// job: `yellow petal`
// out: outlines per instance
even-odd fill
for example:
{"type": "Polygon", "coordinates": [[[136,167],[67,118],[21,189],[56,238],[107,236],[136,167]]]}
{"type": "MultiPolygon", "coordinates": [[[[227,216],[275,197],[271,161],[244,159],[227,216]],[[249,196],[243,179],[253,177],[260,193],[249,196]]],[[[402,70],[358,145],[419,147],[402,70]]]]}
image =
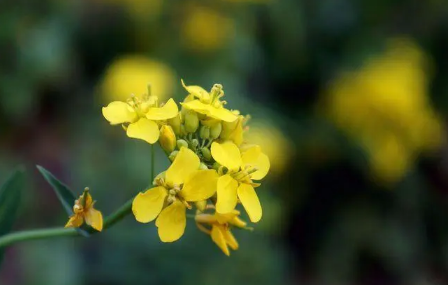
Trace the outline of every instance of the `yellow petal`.
{"type": "Polygon", "coordinates": [[[171,165],[166,172],[166,179],[167,183],[171,185],[171,186],[183,184],[188,177],[199,168],[200,162],[199,157],[191,150],[185,147],[182,147],[171,165]]]}
{"type": "Polygon", "coordinates": [[[93,206],[93,201],[92,197],[89,192],[84,192],[86,193],[84,197],[85,201],[85,207],[83,208],[88,209],[93,206]]]}
{"type": "Polygon", "coordinates": [[[84,220],[82,216],[83,215],[79,215],[75,214],[70,217],[69,220],[65,226],[65,228],[74,227],[79,227],[83,224],[84,220]]]}
{"type": "Polygon", "coordinates": [[[220,226],[213,225],[211,233],[211,237],[213,241],[228,257],[230,254],[225,238],[220,226]]]}
{"type": "Polygon", "coordinates": [[[215,194],[217,187],[218,175],[215,170],[197,170],[191,174],[185,182],[183,187],[179,194],[181,196],[187,201],[195,202],[208,199],[215,194]]]}
{"type": "Polygon", "coordinates": [[[259,169],[255,172],[251,174],[251,179],[258,180],[260,180],[266,176],[269,171],[270,167],[270,163],[269,159],[266,155],[261,152],[261,148],[259,146],[255,146],[250,148],[242,154],[243,167],[247,165],[250,165],[258,168],[259,169]]]}
{"type": "Polygon", "coordinates": [[[134,138],[141,139],[151,144],[156,143],[159,137],[159,129],[157,124],[153,121],[149,120],[145,118],[140,118],[137,122],[133,123],[130,124],[127,129],[127,133],[128,137],[134,138]]]}
{"type": "Polygon", "coordinates": [[[162,242],[172,242],[178,240],[184,233],[186,225],[186,208],[183,203],[178,200],[177,199],[174,203],[164,209],[160,214],[156,221],[156,225],[158,228],[158,233],[160,238],[162,242]]]}
{"type": "Polygon", "coordinates": [[[261,219],[262,215],[262,210],[260,202],[256,193],[254,189],[251,185],[243,183],[238,187],[238,196],[245,209],[248,214],[251,221],[255,223],[259,221],[261,219]]]}
{"type": "Polygon", "coordinates": [[[139,193],[134,199],[132,205],[132,210],[135,217],[138,222],[144,223],[148,223],[154,220],[158,216],[162,209],[164,204],[165,199],[167,195],[167,191],[164,187],[158,186],[160,187],[155,187],[148,190],[143,193],[139,193]]]}
{"type": "Polygon", "coordinates": [[[125,123],[131,123],[138,119],[138,117],[136,113],[132,107],[127,104],[128,103],[117,101],[115,101],[110,103],[107,107],[103,107],[102,110],[103,115],[105,118],[107,120],[113,125],[125,123]]]}
{"type": "Polygon", "coordinates": [[[181,80],[182,86],[192,95],[200,99],[207,100],[209,100],[210,97],[208,92],[202,88],[203,87],[193,85],[189,86],[186,86],[183,80],[181,80]]]}
{"type": "Polygon", "coordinates": [[[188,109],[193,110],[201,114],[203,114],[215,119],[220,120],[227,122],[231,122],[235,121],[238,117],[230,111],[224,108],[220,107],[221,108],[216,108],[208,104],[205,104],[198,100],[195,100],[191,101],[182,103],[182,107],[183,106],[188,109]]]}
{"type": "Polygon", "coordinates": [[[225,224],[230,222],[236,217],[241,214],[240,213],[238,210],[233,210],[233,211],[226,213],[222,214],[222,213],[215,212],[216,220],[221,224],[225,224]]]}
{"type": "Polygon", "coordinates": [[[146,117],[151,120],[165,120],[173,118],[177,116],[178,112],[178,107],[174,100],[171,97],[164,106],[160,107],[158,107],[150,108],[146,114],[146,117]]]}
{"type": "Polygon", "coordinates": [[[227,244],[234,250],[237,250],[239,247],[239,245],[237,241],[233,235],[228,228],[225,228],[223,232],[223,234],[227,244]]]}
{"type": "Polygon", "coordinates": [[[228,213],[235,209],[237,202],[237,194],[238,182],[229,175],[222,176],[218,179],[217,186],[217,196],[216,211],[219,213],[228,213]]]}
{"type": "Polygon", "coordinates": [[[211,106],[209,116],[213,118],[221,120],[227,122],[231,122],[235,121],[238,117],[233,113],[229,110],[223,107],[219,108],[215,108],[211,106]]]}
{"type": "Polygon", "coordinates": [[[211,148],[211,152],[214,159],[220,164],[226,167],[231,170],[238,170],[242,163],[241,156],[240,152],[237,146],[232,142],[225,142],[221,144],[213,141],[211,148]]]}
{"type": "Polygon", "coordinates": [[[85,215],[85,219],[86,223],[98,231],[102,231],[103,227],[103,220],[102,213],[92,207],[87,211],[85,215]]]}

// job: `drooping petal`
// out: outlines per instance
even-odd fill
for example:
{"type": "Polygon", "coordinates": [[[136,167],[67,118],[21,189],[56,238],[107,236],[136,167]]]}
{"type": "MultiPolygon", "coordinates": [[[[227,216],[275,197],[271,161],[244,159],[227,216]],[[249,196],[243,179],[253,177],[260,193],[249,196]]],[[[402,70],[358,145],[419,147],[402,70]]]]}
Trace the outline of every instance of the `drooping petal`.
{"type": "Polygon", "coordinates": [[[227,122],[232,122],[234,121],[239,117],[230,111],[222,107],[217,108],[212,106],[209,104],[202,103],[202,102],[198,100],[195,100],[191,101],[182,103],[182,107],[183,106],[188,109],[193,110],[197,112],[218,120],[221,120],[227,122]]]}
{"type": "Polygon", "coordinates": [[[255,223],[259,221],[261,219],[262,215],[262,210],[260,202],[256,193],[254,189],[251,185],[243,183],[242,182],[238,188],[238,196],[245,209],[248,214],[251,221],[255,223]]]}
{"type": "Polygon", "coordinates": [[[213,118],[221,120],[227,122],[231,122],[235,121],[238,117],[233,113],[229,110],[223,107],[217,108],[210,106],[211,107],[209,111],[210,112],[209,116],[213,118]]]}
{"type": "Polygon", "coordinates": [[[86,223],[98,231],[102,231],[103,227],[103,220],[102,213],[92,207],[87,211],[85,215],[85,219],[86,223]]]}
{"type": "Polygon", "coordinates": [[[239,169],[242,163],[241,156],[240,152],[237,146],[232,142],[228,141],[221,144],[213,141],[211,148],[211,153],[214,159],[220,164],[226,167],[231,170],[239,169]]]}
{"type": "Polygon", "coordinates": [[[225,228],[223,232],[226,242],[233,250],[237,250],[239,247],[239,245],[237,241],[234,236],[228,228],[225,228]]]}
{"type": "Polygon", "coordinates": [[[77,214],[70,216],[69,220],[65,226],[65,228],[74,227],[79,227],[83,224],[84,220],[83,216],[78,214],[77,214]]]}
{"type": "Polygon", "coordinates": [[[216,211],[221,214],[228,213],[235,209],[237,202],[237,194],[238,182],[229,175],[228,174],[223,176],[219,177],[217,184],[217,196],[216,211]]]}
{"type": "Polygon", "coordinates": [[[187,86],[185,84],[183,80],[181,80],[182,86],[192,95],[200,99],[207,100],[209,100],[210,96],[208,92],[202,88],[203,87],[193,85],[187,86]]]}
{"type": "Polygon", "coordinates": [[[178,185],[183,184],[188,177],[199,168],[200,160],[198,156],[191,150],[185,147],[182,147],[171,165],[166,172],[166,181],[172,186],[177,184],[178,185]]]}
{"type": "Polygon", "coordinates": [[[237,210],[230,211],[232,212],[222,214],[222,213],[215,212],[216,220],[221,224],[226,224],[230,222],[236,217],[241,213],[237,210]]]}
{"type": "Polygon", "coordinates": [[[155,122],[145,118],[140,118],[137,122],[133,123],[130,124],[127,129],[127,135],[132,138],[142,139],[143,140],[151,144],[156,143],[159,137],[159,130],[158,126],[155,122]]]}
{"type": "Polygon", "coordinates": [[[128,103],[117,101],[115,101],[110,103],[107,107],[103,107],[102,110],[103,115],[105,118],[107,120],[113,125],[125,123],[131,123],[137,120],[138,116],[132,107],[127,104],[128,103]]]}
{"type": "Polygon", "coordinates": [[[221,229],[221,226],[213,225],[212,227],[211,236],[212,240],[228,257],[230,254],[226,241],[226,240],[223,233],[221,229]]]}
{"type": "Polygon", "coordinates": [[[162,209],[164,204],[165,199],[167,195],[167,191],[164,187],[160,186],[159,187],[155,187],[148,190],[143,193],[139,193],[134,199],[132,205],[132,210],[135,217],[138,222],[144,223],[148,223],[154,220],[158,216],[162,209]]]}
{"type": "Polygon", "coordinates": [[[258,146],[254,146],[245,151],[242,155],[243,167],[247,165],[250,165],[257,168],[258,170],[250,175],[252,179],[256,180],[260,180],[266,176],[269,171],[270,167],[270,163],[269,158],[265,154],[261,152],[261,148],[258,146]]]}
{"type": "Polygon", "coordinates": [[[164,209],[162,211],[156,221],[156,225],[158,228],[158,233],[160,238],[162,242],[172,242],[178,240],[184,233],[186,225],[186,208],[183,203],[177,200],[170,205],[164,209]]]}
{"type": "Polygon", "coordinates": [[[186,180],[182,189],[179,193],[186,201],[194,202],[204,200],[209,198],[215,194],[217,187],[218,175],[216,171],[212,169],[207,170],[198,170],[192,173],[186,180]]]}
{"type": "Polygon", "coordinates": [[[174,100],[171,97],[166,103],[165,105],[161,107],[157,107],[149,108],[148,112],[146,113],[146,117],[150,120],[165,120],[173,118],[177,116],[178,112],[178,107],[174,100]]]}

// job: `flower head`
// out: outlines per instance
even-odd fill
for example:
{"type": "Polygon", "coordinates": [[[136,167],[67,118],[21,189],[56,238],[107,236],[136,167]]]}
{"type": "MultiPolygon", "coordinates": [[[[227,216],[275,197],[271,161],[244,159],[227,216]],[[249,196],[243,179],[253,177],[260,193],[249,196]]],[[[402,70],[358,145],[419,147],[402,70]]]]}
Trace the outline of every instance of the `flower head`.
{"type": "Polygon", "coordinates": [[[132,138],[141,139],[151,144],[155,143],[159,138],[159,127],[158,122],[164,121],[176,117],[178,113],[178,108],[173,99],[169,99],[167,103],[159,108],[158,103],[158,98],[155,96],[151,96],[146,94],[140,97],[132,96],[126,102],[116,101],[110,103],[107,107],[103,107],[102,111],[103,115],[112,125],[121,124],[128,124],[126,128],[127,135],[132,138]]]}
{"type": "Polygon", "coordinates": [[[88,188],[86,188],[82,195],[75,201],[73,208],[73,215],[69,219],[69,220],[65,226],[66,228],[71,227],[80,227],[84,222],[92,227],[98,231],[102,231],[103,227],[103,220],[102,213],[94,208],[94,202],[88,188]]]}
{"type": "Polygon", "coordinates": [[[252,222],[258,222],[262,216],[262,210],[260,202],[254,188],[260,186],[252,180],[261,180],[266,176],[269,170],[270,166],[269,158],[261,152],[260,146],[253,146],[241,153],[240,149],[232,142],[228,142],[221,143],[213,142],[211,146],[211,153],[215,161],[227,169],[220,172],[224,175],[218,178],[216,211],[219,213],[228,213],[234,210],[239,199],[249,216],[252,222]]]}
{"type": "Polygon", "coordinates": [[[224,101],[221,101],[221,99],[224,95],[223,87],[219,84],[215,84],[212,89],[210,93],[205,90],[199,86],[186,86],[182,80],[182,85],[190,94],[187,98],[186,102],[181,105],[187,109],[192,110],[200,114],[206,115],[208,117],[226,122],[234,122],[239,117],[235,114],[223,106],[228,102],[224,101]]]}
{"type": "Polygon", "coordinates": [[[210,235],[213,241],[228,257],[230,254],[229,247],[234,250],[238,250],[239,246],[238,242],[230,231],[232,227],[245,228],[247,224],[239,218],[240,212],[236,210],[234,210],[229,213],[225,214],[221,214],[216,212],[212,215],[213,214],[209,214],[201,213],[196,215],[195,218],[196,223],[199,229],[206,233],[210,235]],[[211,226],[211,229],[209,229],[204,225],[211,226]]]}
{"type": "Polygon", "coordinates": [[[170,242],[178,240],[183,235],[186,225],[186,209],[191,207],[189,202],[195,202],[207,199],[214,195],[216,191],[218,175],[216,171],[210,169],[204,170],[200,170],[200,159],[193,151],[185,147],[182,147],[171,165],[166,172],[158,176],[154,181],[157,186],[137,195],[133,202],[132,209],[136,220],[142,223],[148,223],[157,218],[156,223],[160,239],[164,242],[170,242]]]}

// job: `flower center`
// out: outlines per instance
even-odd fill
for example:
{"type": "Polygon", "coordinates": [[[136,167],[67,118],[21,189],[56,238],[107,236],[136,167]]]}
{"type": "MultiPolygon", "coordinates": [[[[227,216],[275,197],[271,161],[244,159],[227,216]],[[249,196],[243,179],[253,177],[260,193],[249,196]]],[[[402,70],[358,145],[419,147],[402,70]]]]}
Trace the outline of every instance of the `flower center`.
{"type": "Polygon", "coordinates": [[[127,102],[134,110],[139,117],[145,117],[145,115],[148,111],[150,108],[157,107],[158,105],[158,98],[159,97],[151,95],[145,94],[140,97],[139,97],[132,95],[127,101],[127,102]]]}
{"type": "Polygon", "coordinates": [[[254,166],[250,165],[247,165],[243,168],[242,168],[238,171],[230,174],[234,179],[241,183],[251,183],[251,174],[252,174],[257,171],[258,171],[258,168],[254,166]]]}

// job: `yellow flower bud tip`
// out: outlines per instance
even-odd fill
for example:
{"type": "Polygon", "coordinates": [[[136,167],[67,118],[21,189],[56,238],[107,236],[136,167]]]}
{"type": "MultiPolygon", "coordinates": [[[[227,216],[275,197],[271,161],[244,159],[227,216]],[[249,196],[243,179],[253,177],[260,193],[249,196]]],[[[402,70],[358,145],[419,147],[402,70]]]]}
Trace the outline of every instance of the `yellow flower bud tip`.
{"type": "Polygon", "coordinates": [[[162,125],[160,132],[159,142],[162,148],[168,153],[170,153],[175,149],[176,145],[176,137],[174,132],[171,126],[167,125],[162,125]]]}

